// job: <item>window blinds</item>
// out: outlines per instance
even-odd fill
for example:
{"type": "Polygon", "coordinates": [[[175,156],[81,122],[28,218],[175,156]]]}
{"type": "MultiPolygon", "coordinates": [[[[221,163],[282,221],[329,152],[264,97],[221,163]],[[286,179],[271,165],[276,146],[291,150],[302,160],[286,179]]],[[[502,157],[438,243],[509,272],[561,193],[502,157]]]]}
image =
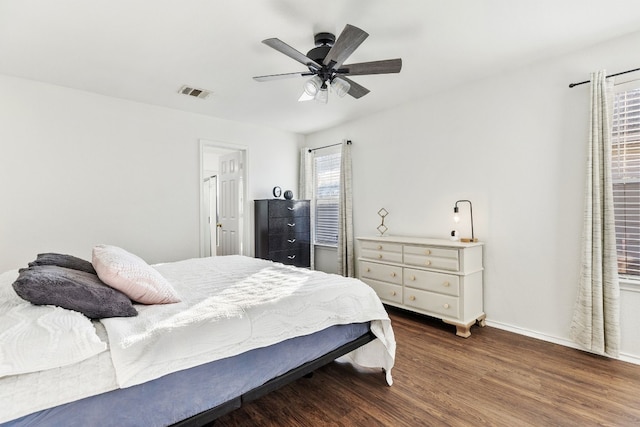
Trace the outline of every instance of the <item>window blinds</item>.
{"type": "Polygon", "coordinates": [[[618,258],[618,270],[621,275],[640,277],[640,88],[616,93],[614,104],[612,126],[612,170],[616,232],[616,239],[618,258]]]}
{"type": "Polygon", "coordinates": [[[340,181],[340,167],[341,153],[334,153],[326,155],[316,156],[314,160],[315,182],[315,244],[337,246],[338,236],[338,219],[339,203],[340,181]]]}

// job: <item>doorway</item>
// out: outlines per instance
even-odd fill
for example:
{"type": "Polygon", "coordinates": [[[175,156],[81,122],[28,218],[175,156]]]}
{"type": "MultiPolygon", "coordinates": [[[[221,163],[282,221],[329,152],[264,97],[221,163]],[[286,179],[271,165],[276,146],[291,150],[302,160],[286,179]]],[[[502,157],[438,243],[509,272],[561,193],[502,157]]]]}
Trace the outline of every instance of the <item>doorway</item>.
{"type": "Polygon", "coordinates": [[[248,243],[250,236],[248,230],[249,222],[246,217],[247,171],[247,147],[214,141],[200,140],[200,147],[200,255],[203,257],[234,254],[249,255],[249,247],[248,243]]]}

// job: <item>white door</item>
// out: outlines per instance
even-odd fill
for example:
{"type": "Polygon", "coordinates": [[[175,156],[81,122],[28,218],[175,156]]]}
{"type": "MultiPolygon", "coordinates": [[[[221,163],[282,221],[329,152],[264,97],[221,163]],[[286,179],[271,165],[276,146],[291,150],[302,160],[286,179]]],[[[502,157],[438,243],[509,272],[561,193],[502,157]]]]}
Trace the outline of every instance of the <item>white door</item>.
{"type": "Polygon", "coordinates": [[[217,191],[217,176],[213,175],[209,180],[209,195],[208,199],[209,213],[209,217],[208,221],[209,225],[209,248],[210,256],[214,256],[217,254],[218,236],[217,237],[218,231],[217,225],[218,221],[217,200],[218,196],[217,191]]]}
{"type": "Polygon", "coordinates": [[[205,178],[203,185],[203,204],[204,210],[203,214],[205,218],[207,226],[207,231],[204,235],[205,242],[204,243],[205,252],[204,252],[203,256],[207,257],[212,256],[212,236],[210,232],[211,217],[210,202],[210,178],[205,178]]]}
{"type": "Polygon", "coordinates": [[[217,247],[217,220],[218,216],[217,211],[217,178],[215,175],[204,179],[203,189],[203,202],[206,227],[204,247],[205,251],[203,255],[207,257],[216,255],[217,247]]]}
{"type": "Polygon", "coordinates": [[[243,187],[242,183],[243,169],[243,154],[240,150],[229,154],[221,155],[219,159],[218,191],[218,241],[217,255],[226,255],[241,254],[242,244],[242,225],[241,220],[242,216],[243,196],[242,191],[243,187]]]}

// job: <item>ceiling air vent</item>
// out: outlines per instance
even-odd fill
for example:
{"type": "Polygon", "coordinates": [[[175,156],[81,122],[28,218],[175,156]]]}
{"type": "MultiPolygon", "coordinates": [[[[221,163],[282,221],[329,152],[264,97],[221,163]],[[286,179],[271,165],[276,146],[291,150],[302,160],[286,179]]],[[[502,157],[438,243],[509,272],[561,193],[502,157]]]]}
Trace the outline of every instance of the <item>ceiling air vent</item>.
{"type": "Polygon", "coordinates": [[[179,93],[190,96],[202,99],[205,99],[209,97],[209,96],[212,92],[204,89],[200,89],[191,87],[186,85],[185,85],[180,88],[179,93]]]}

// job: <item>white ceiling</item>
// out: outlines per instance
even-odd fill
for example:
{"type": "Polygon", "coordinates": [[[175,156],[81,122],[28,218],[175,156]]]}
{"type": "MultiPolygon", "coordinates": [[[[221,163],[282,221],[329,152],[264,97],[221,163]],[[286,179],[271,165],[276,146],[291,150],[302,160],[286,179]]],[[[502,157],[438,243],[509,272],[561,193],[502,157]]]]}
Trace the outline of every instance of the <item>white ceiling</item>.
{"type": "Polygon", "coordinates": [[[584,47],[640,29],[640,0],[417,0],[117,0],[0,0],[0,73],[221,118],[270,126],[304,134],[320,130],[470,81],[584,47]],[[305,54],[313,45],[313,34],[324,30],[338,35],[347,23],[360,27],[371,35],[346,62],[351,63],[401,57],[404,65],[400,74],[352,77],[372,92],[360,99],[331,97],[328,104],[296,101],[302,92],[303,77],[258,83],[251,76],[304,71],[302,65],[261,43],[264,38],[276,37],[305,54]],[[206,101],[177,94],[183,84],[214,91],[206,101]]]}

